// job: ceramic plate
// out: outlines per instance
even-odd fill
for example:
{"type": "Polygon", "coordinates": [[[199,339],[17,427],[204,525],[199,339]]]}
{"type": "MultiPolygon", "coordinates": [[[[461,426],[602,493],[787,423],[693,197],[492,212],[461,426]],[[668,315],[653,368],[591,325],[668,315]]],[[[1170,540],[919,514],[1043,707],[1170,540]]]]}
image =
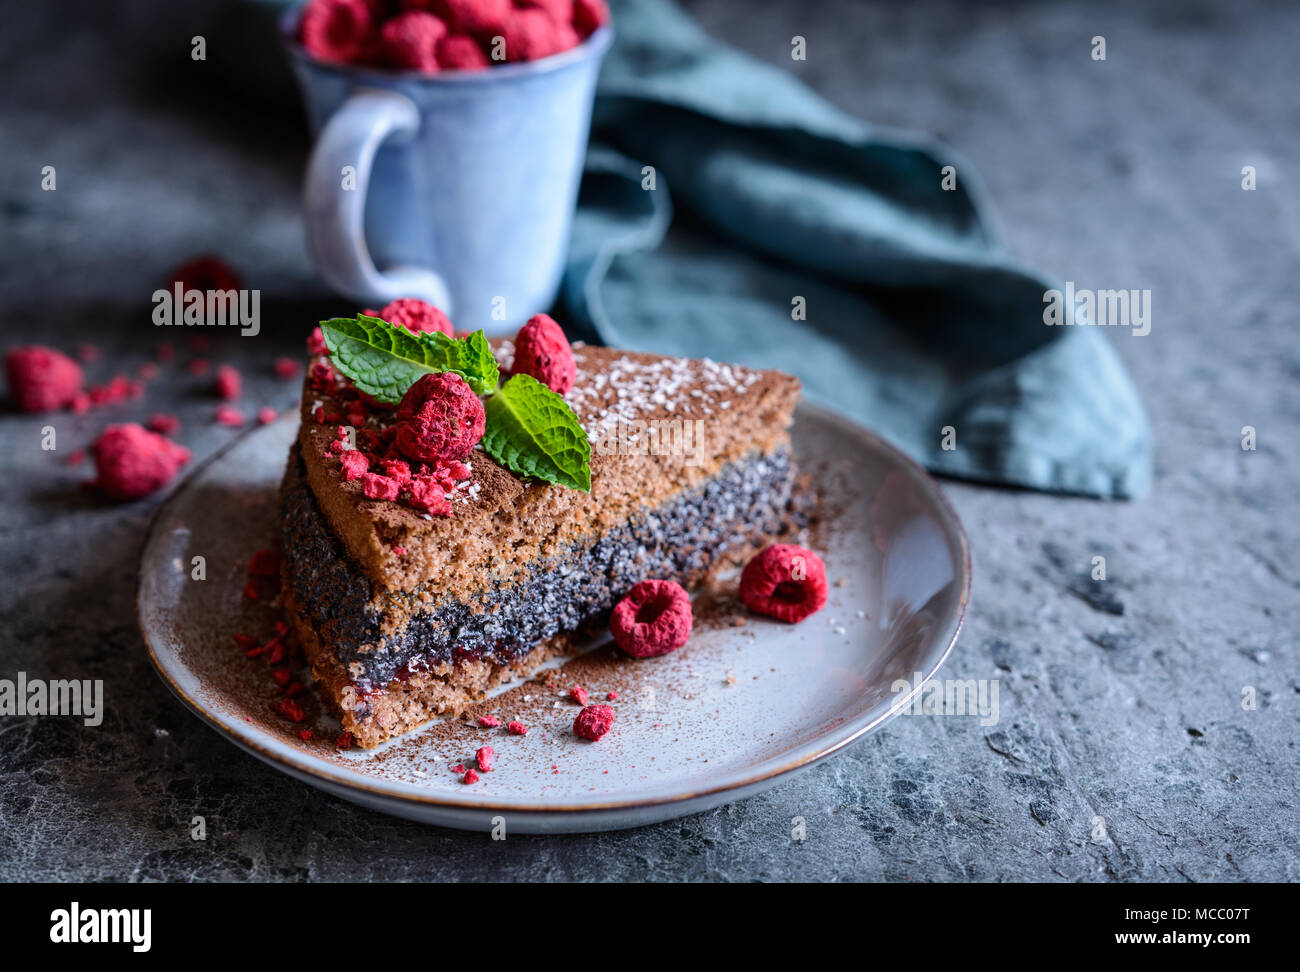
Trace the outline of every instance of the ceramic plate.
{"type": "Polygon", "coordinates": [[[748,614],[733,599],[734,584],[723,581],[697,601],[697,626],[690,642],[676,654],[644,661],[624,659],[607,643],[531,681],[507,686],[475,710],[529,725],[526,737],[460,720],[436,723],[370,752],[335,748],[338,726],[310,695],[304,698],[309,720],[295,727],[273,711],[278,692],[264,660],[248,660],[232,641],[234,631],[265,634],[275,619],[270,607],[243,596],[248,556],[275,541],[278,486],[298,421],[295,414],[244,436],[189,477],[159,511],[143,553],[138,601],[141,628],[156,669],[183,704],[236,745],[302,781],[356,803],[423,822],[478,831],[504,824],[508,832],[580,832],[636,826],[696,812],[757,793],[859,739],[908,703],[921,679],[932,677],[951,649],[964,618],[970,583],[969,553],[963,529],[934,482],[919,467],[865,428],[807,403],[797,411],[793,438],[800,463],[823,494],[822,520],[804,540],[825,559],[831,584],[826,609],[794,626],[748,614]],[[570,729],[579,707],[563,695],[575,681],[585,686],[597,702],[616,692],[614,729],[596,744],[581,740],[570,729]],[[496,768],[469,786],[450,767],[470,761],[483,744],[497,750],[496,768]],[[195,557],[203,557],[206,579],[194,580],[195,557]],[[298,738],[303,725],[315,729],[311,741],[298,738]],[[893,691],[901,680],[914,688],[893,691]]]}

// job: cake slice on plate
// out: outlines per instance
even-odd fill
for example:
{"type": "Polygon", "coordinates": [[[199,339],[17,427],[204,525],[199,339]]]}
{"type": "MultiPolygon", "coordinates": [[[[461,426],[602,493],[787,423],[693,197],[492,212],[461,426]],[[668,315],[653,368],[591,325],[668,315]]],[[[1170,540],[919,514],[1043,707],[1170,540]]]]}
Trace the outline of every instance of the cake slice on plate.
{"type": "MultiPolygon", "coordinates": [[[[300,435],[290,455],[281,497],[285,605],[324,697],[358,745],[369,748],[438,717],[457,714],[497,684],[526,675],[607,621],[610,609],[635,583],[647,578],[673,579],[689,588],[761,546],[784,527],[795,478],[788,431],[801,388],[793,376],[720,363],[569,344],[549,358],[530,343],[527,359],[497,392],[495,366],[509,375],[516,355],[512,341],[454,340],[424,331],[416,341],[436,350],[421,366],[458,365],[459,375],[440,374],[411,386],[408,364],[427,350],[398,348],[398,377],[373,368],[375,321],[359,315],[360,330],[325,328],[329,348],[317,336],[304,392],[300,435]],[[486,434],[469,404],[463,384],[487,396],[486,434]],[[590,449],[580,469],[574,455],[590,449]],[[538,372],[551,389],[526,376],[538,372]],[[558,378],[551,357],[563,357],[558,378]],[[475,346],[489,361],[474,361],[475,346]]],[[[529,335],[561,333],[549,318],[534,318],[529,335]]]]}

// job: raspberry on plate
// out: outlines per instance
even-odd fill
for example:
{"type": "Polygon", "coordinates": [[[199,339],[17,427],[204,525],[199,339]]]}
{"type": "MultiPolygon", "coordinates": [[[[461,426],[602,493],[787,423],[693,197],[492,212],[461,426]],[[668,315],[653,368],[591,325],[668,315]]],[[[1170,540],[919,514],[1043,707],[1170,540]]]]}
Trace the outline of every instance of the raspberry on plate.
{"type": "Polygon", "coordinates": [[[745,566],[740,581],[740,597],[750,609],[762,614],[792,623],[800,621],[821,609],[826,603],[828,588],[824,563],[817,554],[806,548],[789,544],[773,544],[752,558],[745,566]]]}
{"type": "Polygon", "coordinates": [[[612,729],[615,716],[613,708],[605,705],[588,705],[582,709],[574,721],[573,730],[577,736],[596,742],[612,729]]]}
{"type": "Polygon", "coordinates": [[[618,646],[626,653],[637,658],[657,657],[675,651],[687,642],[692,629],[693,617],[689,596],[683,587],[673,581],[648,579],[637,583],[615,607],[610,620],[610,630],[618,646]]]}

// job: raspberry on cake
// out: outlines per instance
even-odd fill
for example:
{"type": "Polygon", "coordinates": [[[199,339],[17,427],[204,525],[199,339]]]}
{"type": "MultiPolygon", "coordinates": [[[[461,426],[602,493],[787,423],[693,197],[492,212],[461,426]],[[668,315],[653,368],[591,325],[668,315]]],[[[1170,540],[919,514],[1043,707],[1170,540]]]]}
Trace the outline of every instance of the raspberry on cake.
{"type": "MultiPolygon", "coordinates": [[[[316,418],[346,414],[360,391],[329,366],[328,349],[315,340],[316,356],[305,383],[300,434],[289,458],[281,495],[284,597],[290,620],[307,653],[322,694],[359,747],[369,748],[439,717],[459,714],[494,686],[526,675],[608,624],[612,608],[648,577],[657,581],[638,590],[647,598],[623,620],[630,631],[640,622],[643,645],[653,654],[677,647],[690,625],[685,593],[725,565],[738,564],[783,531],[795,477],[788,431],[801,386],[792,376],[703,360],[572,345],[573,380],[562,398],[520,373],[510,378],[532,393],[540,389],[585,432],[590,448],[590,491],[518,475],[489,454],[493,415],[528,425],[519,396],[493,406],[508,385],[489,395],[488,435],[466,453],[463,442],[483,434],[480,415],[446,373],[419,378],[399,409],[377,403],[368,408],[353,449],[334,451],[339,429],[316,418]],[[412,478],[403,485],[397,461],[412,478]],[[403,439],[402,421],[415,423],[403,439]]],[[[494,341],[490,346],[502,373],[509,372],[517,351],[512,341],[494,341]]],[[[593,734],[608,728],[600,711],[588,716],[593,734]]],[[[433,347],[443,335],[416,335],[433,347]]],[[[511,721],[508,731],[523,735],[527,727],[511,721]]]]}

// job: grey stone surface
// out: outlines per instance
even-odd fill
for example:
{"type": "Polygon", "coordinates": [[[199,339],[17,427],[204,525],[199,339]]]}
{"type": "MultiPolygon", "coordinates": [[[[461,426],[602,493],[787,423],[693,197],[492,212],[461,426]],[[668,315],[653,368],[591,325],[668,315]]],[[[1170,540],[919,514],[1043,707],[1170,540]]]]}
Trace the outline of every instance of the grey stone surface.
{"type": "MultiPolygon", "coordinates": [[[[0,879],[840,880],[1297,880],[1300,530],[1296,514],[1300,357],[1294,340],[1300,239],[1300,110],[1294,97],[1294,50],[1300,15],[1294,3],[1072,4],[860,3],[697,0],[689,6],[719,36],[798,73],[847,110],[880,123],[937,131],[979,166],[1017,253],[1086,287],[1151,288],[1155,320],[1148,337],[1114,336],[1150,407],[1158,452],[1155,490],[1141,502],[1115,504],[948,484],[971,537],[976,571],[972,615],[945,674],[1000,680],[1001,722],[985,728],[972,718],[901,717],[858,745],[761,797],[657,827],[596,836],[491,840],[380,817],[305,787],[231,748],[177,704],[148,667],[133,615],[135,557],[155,502],[114,506],[85,493],[61,456],[89,441],[104,421],[170,410],[184,416],[183,441],[205,456],[233,434],[212,425],[203,382],[178,373],[155,382],[146,401],[78,419],[58,416],[59,454],[38,450],[39,418],[0,413],[7,501],[1,510],[0,671],[105,679],[109,714],[97,731],[68,719],[0,719],[0,879]],[[789,62],[792,35],[808,38],[808,61],[789,62]],[[205,844],[187,837],[194,814],[210,821],[205,844]],[[1241,191],[1242,166],[1257,167],[1259,190],[1241,191]],[[1107,61],[1089,59],[1091,37],[1107,37],[1107,61]],[[1095,554],[1107,557],[1107,581],[1087,575],[1095,554]],[[1258,429],[1258,451],[1240,449],[1244,425],[1258,429]],[[807,841],[790,840],[792,817],[807,819],[807,841]],[[1258,707],[1242,709],[1243,688],[1254,687],[1258,707]]],[[[246,401],[289,406],[294,389],[269,375],[272,357],[299,349],[305,321],[332,307],[307,265],[296,208],[302,132],[263,99],[234,98],[216,65],[184,60],[203,5],[46,3],[13,10],[0,37],[4,260],[0,267],[5,346],[33,337],[62,345],[92,339],[106,350],[93,378],[136,367],[159,337],[148,321],[148,295],[171,264],[200,250],[226,254],[267,297],[265,334],[219,342],[210,357],[240,363],[250,380],[246,401]],[[58,191],[39,192],[39,168],[57,165],[58,191]]]]}

